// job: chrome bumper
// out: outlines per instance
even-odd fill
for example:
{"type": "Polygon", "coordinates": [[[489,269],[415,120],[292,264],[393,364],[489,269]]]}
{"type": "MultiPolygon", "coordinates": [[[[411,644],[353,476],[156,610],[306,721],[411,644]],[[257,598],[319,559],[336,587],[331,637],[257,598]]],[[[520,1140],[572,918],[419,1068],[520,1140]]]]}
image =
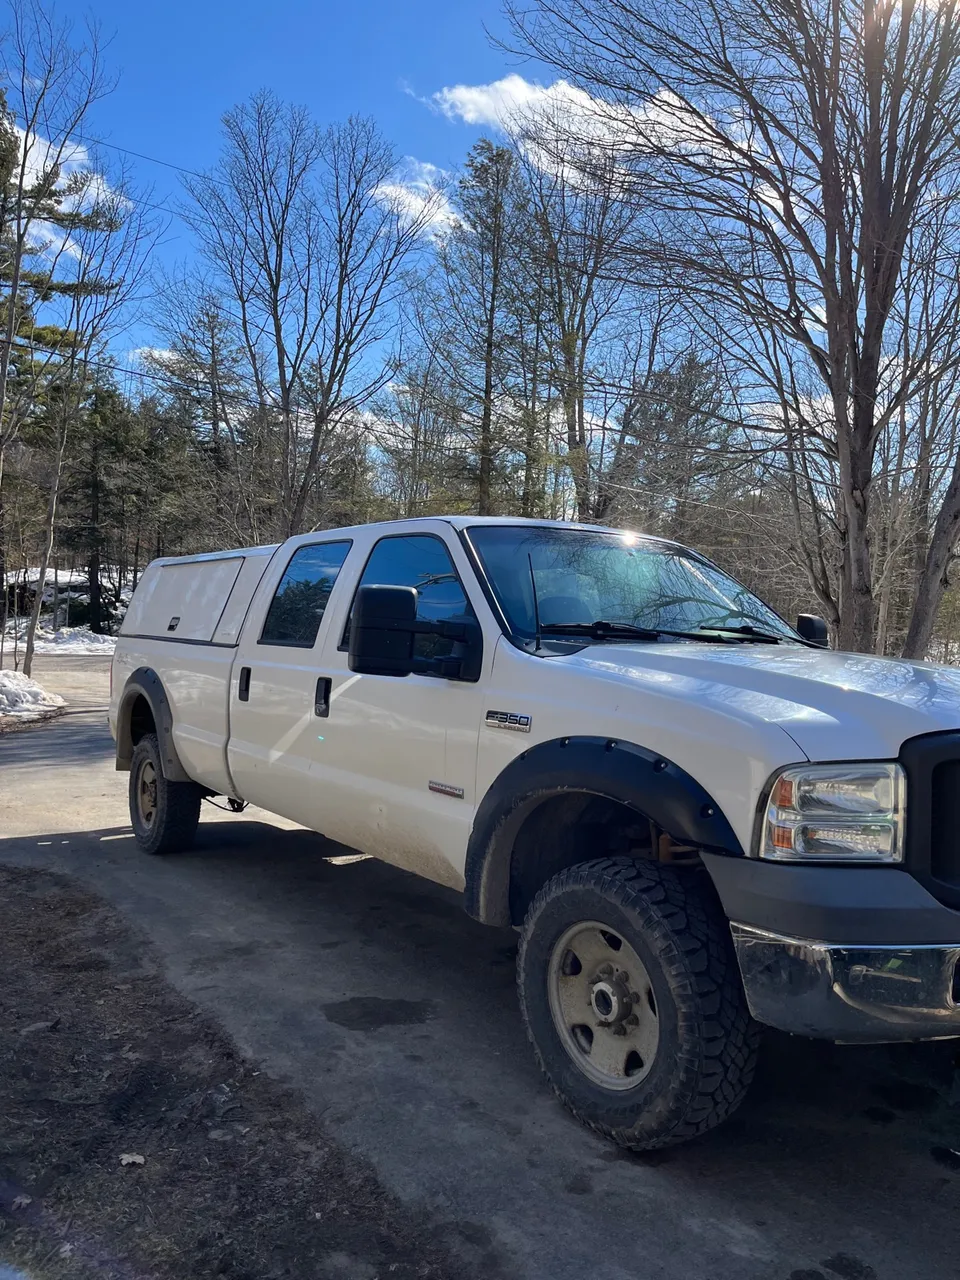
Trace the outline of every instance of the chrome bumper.
{"type": "Polygon", "coordinates": [[[791,1033],[845,1042],[873,1043],[923,1040],[960,1036],[960,945],[898,946],[843,946],[782,936],[732,922],[731,929],[750,1010],[756,1020],[791,1033]]]}

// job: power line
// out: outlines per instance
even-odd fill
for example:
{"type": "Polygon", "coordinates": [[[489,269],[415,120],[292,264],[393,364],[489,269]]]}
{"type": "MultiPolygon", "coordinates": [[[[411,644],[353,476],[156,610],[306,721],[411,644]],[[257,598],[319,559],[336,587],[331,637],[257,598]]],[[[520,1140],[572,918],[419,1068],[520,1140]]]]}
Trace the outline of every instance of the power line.
{"type": "MultiPolygon", "coordinates": [[[[105,361],[88,361],[89,367],[126,375],[133,378],[146,379],[191,395],[197,395],[202,389],[202,380],[198,374],[195,383],[186,382],[172,375],[129,367],[105,361]]],[[[641,478],[631,486],[608,479],[603,481],[607,488],[638,495],[645,491],[666,496],[671,492],[669,485],[659,486],[641,478]]],[[[215,396],[217,401],[255,410],[276,409],[277,405],[267,400],[253,400],[228,392],[218,391],[215,396]]],[[[425,449],[425,453],[444,454],[450,457],[468,457],[478,451],[469,443],[453,445],[433,443],[425,449]]],[[[714,452],[728,457],[731,452],[741,459],[741,465],[747,465],[752,458],[747,450],[729,450],[722,446],[714,451],[703,448],[704,453],[714,452]]],[[[763,465],[769,469],[786,474],[793,474],[789,467],[773,462],[766,458],[763,465]]],[[[815,483],[826,489],[837,489],[836,483],[823,478],[815,483]]],[[[696,505],[716,505],[707,500],[687,497],[686,501],[696,505]]],[[[777,450],[771,447],[757,452],[764,455],[777,450]]],[[[904,467],[904,471],[911,472],[915,467],[904,467]]],[[[733,510],[717,507],[719,511],[733,510]]],[[[561,466],[563,458],[557,458],[561,466]]]]}
{"type": "MultiPolygon", "coordinates": [[[[86,360],[86,367],[153,381],[190,394],[196,394],[201,389],[202,381],[198,375],[195,384],[188,383],[172,375],[141,369],[135,369],[105,360],[86,360]]],[[[217,392],[217,400],[234,403],[242,407],[253,409],[276,408],[268,401],[247,399],[228,392],[217,392]]],[[[38,349],[19,343],[14,342],[13,346],[22,351],[35,354],[38,349]]]]}
{"type": "MultiPolygon", "coordinates": [[[[90,360],[85,363],[90,368],[153,382],[172,390],[195,396],[205,390],[200,376],[192,383],[163,372],[138,369],[105,360],[90,360]]],[[[658,485],[638,476],[633,484],[619,483],[609,478],[601,481],[606,488],[639,496],[643,494],[665,497],[672,493],[669,485],[658,485]]],[[[216,402],[253,410],[274,410],[279,406],[268,400],[253,400],[227,391],[207,392],[207,397],[216,402]]],[[[424,448],[424,453],[466,459],[478,451],[469,441],[453,445],[434,442],[424,448]]],[[[757,518],[742,510],[719,507],[714,501],[687,496],[685,500],[693,505],[712,507],[717,511],[757,518]]],[[[787,475],[792,473],[790,468],[766,458],[763,464],[767,469],[787,475]]],[[[815,482],[819,487],[829,490],[838,488],[835,483],[822,477],[815,482]]],[[[732,450],[740,460],[740,466],[750,463],[748,451],[732,450]]],[[[19,350],[34,353],[37,349],[20,343],[12,343],[19,350]]],[[[729,451],[722,446],[715,451],[718,455],[729,455],[729,451]]],[[[757,452],[764,454],[777,451],[771,447],[757,452]]],[[[909,473],[917,468],[908,466],[903,469],[909,473]]],[[[562,458],[558,457],[557,462],[562,466],[562,458]]],[[[705,453],[714,452],[704,448],[705,453]]]]}
{"type": "Polygon", "coordinates": [[[210,181],[222,186],[228,185],[222,180],[163,159],[133,150],[105,140],[80,134],[75,134],[77,139],[88,144],[102,146],[170,169],[206,181],[210,181]]]}

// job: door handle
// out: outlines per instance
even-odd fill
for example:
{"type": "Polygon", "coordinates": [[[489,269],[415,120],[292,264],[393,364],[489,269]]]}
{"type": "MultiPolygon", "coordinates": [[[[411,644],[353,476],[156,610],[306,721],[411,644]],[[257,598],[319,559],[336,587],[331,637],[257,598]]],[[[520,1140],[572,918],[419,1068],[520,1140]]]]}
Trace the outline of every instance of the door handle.
{"type": "Polygon", "coordinates": [[[315,716],[323,718],[328,718],[330,709],[330,700],[332,681],[330,677],[321,677],[317,679],[315,695],[315,716]]]}
{"type": "Polygon", "coordinates": [[[245,702],[249,700],[251,673],[251,667],[241,667],[239,677],[238,696],[239,700],[245,702]]]}

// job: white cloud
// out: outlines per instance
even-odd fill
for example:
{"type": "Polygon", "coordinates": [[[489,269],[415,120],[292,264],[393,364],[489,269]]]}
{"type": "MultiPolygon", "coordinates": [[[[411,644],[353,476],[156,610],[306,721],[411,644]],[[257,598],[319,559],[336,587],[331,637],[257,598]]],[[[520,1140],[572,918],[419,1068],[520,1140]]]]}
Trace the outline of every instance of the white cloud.
{"type": "Polygon", "coordinates": [[[625,147],[633,146],[646,129],[663,129],[662,108],[658,98],[638,110],[603,102],[562,79],[546,86],[513,74],[488,84],[447,86],[432,95],[426,104],[450,120],[497,129],[515,141],[537,169],[564,175],[573,184],[583,181],[583,172],[597,160],[604,164],[625,147]]]}
{"type": "MultiPolygon", "coordinates": [[[[93,169],[90,153],[84,145],[65,139],[56,144],[36,133],[13,125],[19,138],[24,188],[31,188],[54,168],[60,169],[57,186],[61,191],[66,187],[71,188],[62,200],[62,208],[67,211],[92,209],[98,203],[116,203],[124,206],[127,202],[118,197],[101,174],[93,169]]],[[[81,256],[80,248],[70,236],[51,223],[40,219],[33,219],[27,231],[28,242],[46,256],[53,259],[62,255],[77,259],[81,256]]]]}
{"type": "Polygon", "coordinates": [[[89,168],[90,158],[87,148],[81,144],[67,140],[55,145],[35,132],[28,132],[15,124],[15,130],[20,140],[21,156],[24,167],[25,185],[33,185],[45,173],[58,164],[62,182],[74,173],[89,168]]]}
{"type": "Polygon", "coordinates": [[[128,211],[132,206],[131,202],[109,183],[102,174],[92,169],[87,169],[73,177],[70,194],[64,199],[63,208],[70,210],[90,210],[98,206],[112,213],[120,213],[128,211]]]}
{"type": "Polygon", "coordinates": [[[425,233],[432,236],[441,235],[457,223],[457,217],[444,190],[448,175],[437,166],[408,156],[403,161],[392,181],[380,185],[375,192],[378,199],[397,210],[407,223],[421,222],[425,233]]]}
{"type": "Polygon", "coordinates": [[[133,362],[149,365],[161,365],[173,363],[177,358],[175,353],[170,349],[147,346],[143,346],[132,349],[127,357],[133,362]]]}
{"type": "Polygon", "coordinates": [[[451,120],[469,124],[499,127],[509,132],[525,114],[544,109],[589,110],[593,102],[589,95],[561,79],[548,86],[528,81],[517,73],[487,84],[446,86],[434,94],[429,101],[433,108],[451,120]]]}
{"type": "MultiPolygon", "coordinates": [[[[528,155],[544,168],[565,168],[570,147],[597,147],[604,155],[666,148],[689,151],[709,151],[714,158],[721,158],[730,149],[723,132],[666,89],[634,106],[600,100],[562,79],[545,86],[513,74],[487,84],[446,86],[433,94],[426,104],[452,121],[497,128],[521,141],[528,155]]],[[[731,164],[738,164],[735,151],[726,156],[731,164]]]]}

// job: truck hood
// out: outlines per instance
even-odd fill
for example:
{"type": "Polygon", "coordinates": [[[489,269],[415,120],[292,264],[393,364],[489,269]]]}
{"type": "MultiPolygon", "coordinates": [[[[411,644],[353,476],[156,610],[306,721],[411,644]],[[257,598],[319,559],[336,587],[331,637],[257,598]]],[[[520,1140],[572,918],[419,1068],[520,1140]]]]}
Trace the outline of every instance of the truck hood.
{"type": "MultiPolygon", "coordinates": [[[[695,716],[699,707],[741,720],[780,725],[810,760],[895,758],[904,739],[933,731],[960,729],[960,670],[929,664],[795,646],[705,644],[680,642],[668,644],[595,644],[559,661],[589,670],[592,676],[615,681],[638,694],[674,698],[695,716]]],[[[642,701],[638,696],[637,717],[642,720],[642,701]]],[[[618,702],[621,711],[630,711],[628,703],[618,702]]]]}

